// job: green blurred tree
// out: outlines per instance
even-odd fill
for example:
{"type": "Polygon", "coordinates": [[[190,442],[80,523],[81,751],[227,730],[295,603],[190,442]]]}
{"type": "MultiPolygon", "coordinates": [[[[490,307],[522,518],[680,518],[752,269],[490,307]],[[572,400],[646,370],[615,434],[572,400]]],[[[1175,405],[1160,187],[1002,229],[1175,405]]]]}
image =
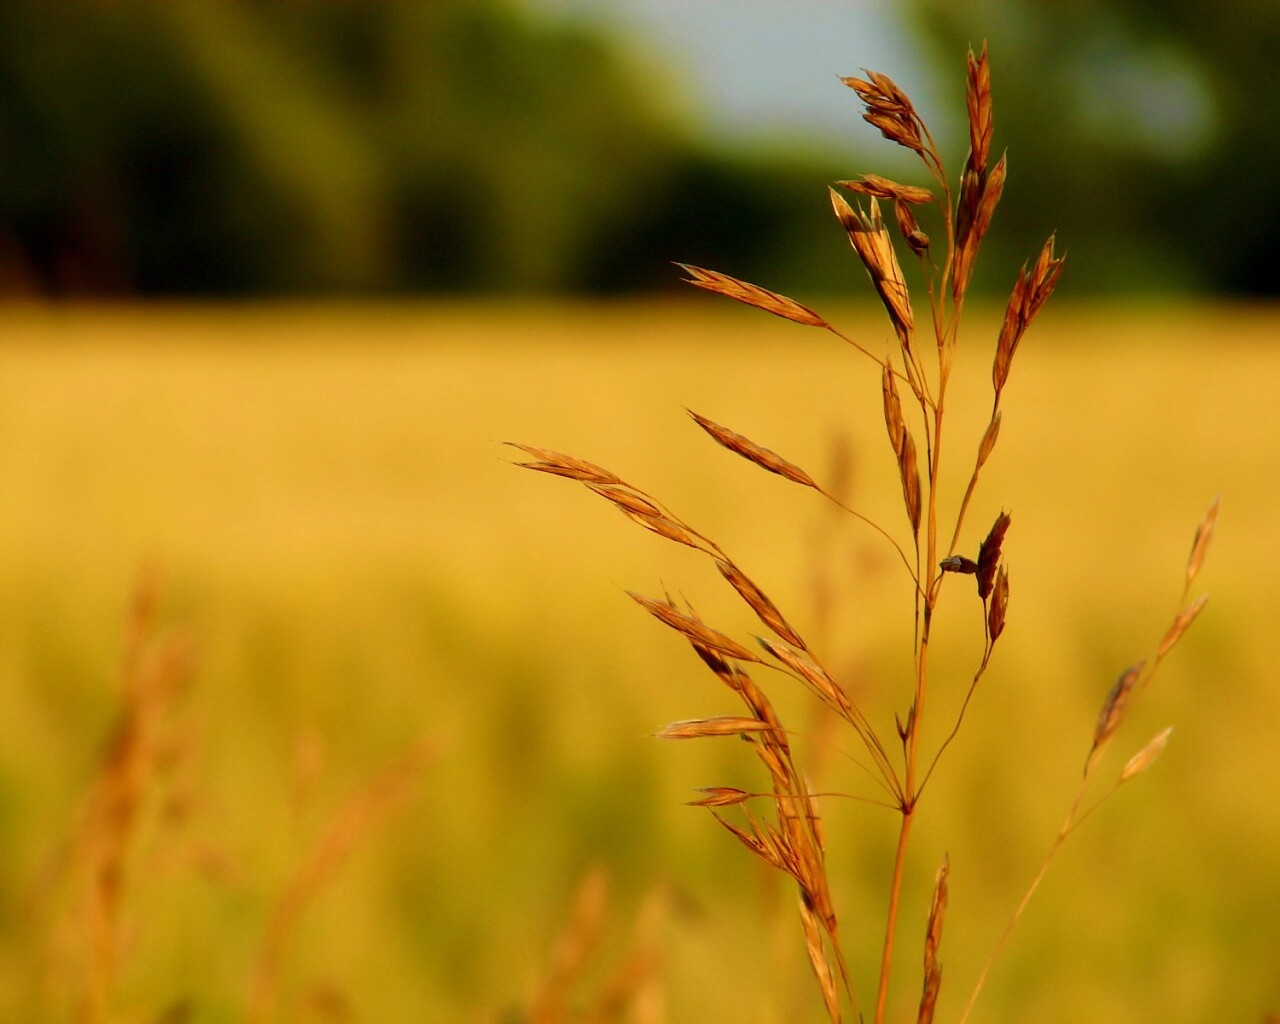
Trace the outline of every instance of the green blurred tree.
{"type": "Polygon", "coordinates": [[[1059,229],[1076,256],[1069,276],[1073,286],[1115,291],[1200,288],[1243,293],[1276,294],[1280,284],[1269,260],[1280,228],[1280,193],[1273,186],[1280,160],[1280,5],[1273,0],[1225,0],[1210,7],[1187,0],[1078,0],[1046,4],[1037,0],[914,0],[909,10],[938,61],[953,64],[966,45],[990,40],[998,137],[1017,138],[1017,154],[999,218],[1017,222],[991,240],[1059,229]]]}

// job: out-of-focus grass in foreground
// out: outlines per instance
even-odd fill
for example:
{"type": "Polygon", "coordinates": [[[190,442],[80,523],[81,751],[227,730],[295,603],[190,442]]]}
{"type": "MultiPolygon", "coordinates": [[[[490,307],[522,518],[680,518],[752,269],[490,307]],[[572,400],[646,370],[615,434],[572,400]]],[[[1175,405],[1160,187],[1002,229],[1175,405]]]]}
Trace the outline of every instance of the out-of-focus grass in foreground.
{"type": "MultiPolygon", "coordinates": [[[[786,609],[813,609],[814,574],[827,575],[838,599],[825,639],[885,731],[902,703],[911,641],[896,632],[910,598],[888,549],[858,524],[835,524],[811,496],[716,450],[682,414],[689,405],[823,476],[841,444],[849,451],[852,502],[895,529],[901,516],[896,469],[884,455],[878,375],[865,359],[826,336],[745,311],[693,307],[28,311],[7,315],[0,350],[0,1014],[10,1021],[72,1020],[85,987],[82,906],[60,865],[120,702],[116,678],[130,593],[145,564],[161,577],[161,619],[193,637],[198,667],[179,719],[181,816],[142,827],[129,850],[110,1020],[152,1021],[186,1006],[196,1022],[243,1020],[275,905],[348,797],[425,733],[433,753],[407,804],[361,835],[347,862],[303,907],[282,959],[279,1020],[505,1020],[545,965],[576,879],[596,862],[614,879],[617,942],[646,891],[669,886],[665,973],[670,1020],[793,1021],[810,996],[784,893],[702,814],[681,806],[696,785],[757,783],[733,742],[671,745],[645,738],[662,722],[732,710],[691,656],[620,593],[672,587],[718,625],[744,636],[755,628],[700,560],[644,534],[599,501],[508,467],[507,438],[574,452],[612,468],[717,537],[786,609]]],[[[922,813],[906,934],[922,929],[933,868],[947,850],[953,867],[939,1020],[953,1015],[1066,809],[1102,697],[1122,667],[1150,651],[1173,611],[1192,529],[1215,491],[1224,504],[1204,583],[1215,597],[1118,737],[1115,768],[1164,724],[1176,730],[1162,761],[1119,793],[1069,845],[989,983],[977,1020],[1250,1021],[1279,1008],[1280,830],[1280,690],[1275,686],[1280,438],[1280,316],[1263,310],[1057,310],[1027,340],[1010,384],[1002,436],[970,516],[970,549],[1001,508],[1012,511],[1010,630],[922,813]]],[[[892,839],[890,816],[853,800],[826,803],[829,848],[858,992],[870,992],[892,839]]],[[[959,486],[989,406],[988,364],[960,365],[951,412],[976,433],[950,436],[959,486]]],[[[838,751],[827,751],[823,787],[866,795],[865,779],[838,751]]],[[[855,310],[840,325],[876,348],[884,329],[855,310]]],[[[954,640],[954,697],[962,694],[975,653],[954,640]]],[[[911,1015],[919,987],[904,965],[896,1017],[911,1015]]]]}

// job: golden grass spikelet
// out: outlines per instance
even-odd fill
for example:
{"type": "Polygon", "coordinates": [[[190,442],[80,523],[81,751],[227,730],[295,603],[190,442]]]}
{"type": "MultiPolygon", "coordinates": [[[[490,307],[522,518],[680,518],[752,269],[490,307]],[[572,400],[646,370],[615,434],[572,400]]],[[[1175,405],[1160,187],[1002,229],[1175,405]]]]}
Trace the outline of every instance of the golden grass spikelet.
{"type": "Polygon", "coordinates": [[[855,91],[866,108],[863,114],[863,119],[879,130],[885,138],[921,154],[926,150],[918,116],[911,101],[902,90],[885,75],[863,69],[867,79],[848,77],[840,79],[844,84],[855,91]]]}
{"type": "Polygon", "coordinates": [[[890,318],[904,351],[910,351],[914,320],[908,288],[900,264],[879,210],[878,200],[871,198],[867,211],[851,206],[835,189],[829,189],[832,206],[854,249],[868,273],[890,318]]]}
{"type": "Polygon", "coordinates": [[[589,489],[616,505],[622,510],[639,516],[654,517],[664,517],[665,513],[657,504],[647,497],[636,492],[628,486],[589,484],[589,489]]]}
{"type": "Polygon", "coordinates": [[[894,203],[895,218],[904,240],[915,255],[921,256],[928,250],[930,243],[929,236],[921,230],[909,205],[900,200],[894,203]]]}
{"type": "Polygon", "coordinates": [[[753,794],[734,787],[700,787],[697,791],[705,795],[695,800],[687,802],[687,806],[696,806],[712,808],[741,804],[752,798],[753,794]]]}
{"type": "Polygon", "coordinates": [[[705,625],[700,619],[681,612],[668,601],[657,601],[627,590],[628,595],[663,623],[692,640],[726,657],[738,660],[762,663],[762,659],[726,635],[705,625]]]}
{"type": "Polygon", "coordinates": [[[834,1024],[839,1024],[842,1020],[839,991],[834,970],[828,958],[823,932],[813,909],[802,892],[798,902],[805,938],[806,949],[811,967],[817,980],[829,1019],[834,1024]]]}
{"type": "Polygon", "coordinates": [[[537,448],[513,442],[506,443],[532,456],[539,461],[530,463],[516,463],[520,467],[578,480],[587,484],[628,486],[620,478],[603,468],[572,456],[546,449],[537,448]]]}
{"type": "Polygon", "coordinates": [[[664,538],[698,550],[705,550],[701,540],[682,524],[668,516],[639,513],[622,506],[618,506],[622,512],[642,527],[664,538]]]}
{"type": "Polygon", "coordinates": [[[985,169],[988,162],[993,129],[990,72],[987,46],[984,40],[980,54],[976,58],[971,48],[967,56],[967,71],[966,102],[970,139],[969,165],[977,169],[985,169]]]}
{"type": "Polygon", "coordinates": [[[823,328],[830,326],[818,313],[788,297],[718,272],[685,264],[676,264],[689,275],[687,282],[695,286],[730,298],[802,325],[823,328]]]}
{"type": "Polygon", "coordinates": [[[995,642],[1001,634],[1005,626],[1009,592],[1008,573],[1006,567],[1001,565],[995,579],[992,590],[988,615],[988,632],[991,643],[995,642]]]}
{"type": "Polygon", "coordinates": [[[988,424],[980,443],[977,460],[977,465],[979,469],[984,466],[994,449],[999,433],[1002,418],[1002,414],[998,409],[988,424]]]}
{"type": "Polygon", "coordinates": [[[985,601],[992,592],[1001,555],[1003,541],[1011,522],[1010,515],[1002,511],[998,516],[980,546],[977,562],[977,584],[979,596],[985,601]]]}
{"type": "Polygon", "coordinates": [[[1179,640],[1203,609],[1209,600],[1209,595],[1205,594],[1181,610],[1162,639],[1158,649],[1156,657],[1158,661],[1163,659],[1179,640]]]}
{"type": "Polygon", "coordinates": [[[1167,727],[1154,737],[1137,753],[1126,763],[1119,777],[1119,783],[1125,783],[1151,766],[1164,750],[1172,733],[1172,727],[1167,727]]]}
{"type": "Polygon", "coordinates": [[[818,489],[817,485],[807,473],[776,453],[723,426],[690,410],[686,410],[696,423],[720,445],[768,471],[807,487],[818,489]]]}
{"type": "Polygon", "coordinates": [[[1190,588],[1199,572],[1212,540],[1216,524],[1220,501],[1219,497],[1215,496],[1205,516],[1197,527],[1186,569],[1186,587],[1190,588]]]}
{"type": "Polygon", "coordinates": [[[1121,724],[1131,696],[1141,678],[1146,665],[1144,660],[1128,667],[1121,674],[1109,692],[1100,710],[1090,750],[1085,763],[1084,776],[1088,777],[1107,743],[1121,724]]]}
{"type": "Polygon", "coordinates": [[[758,636],[757,641],[769,654],[788,668],[812,689],[816,695],[834,710],[847,719],[854,715],[854,705],[843,689],[829,674],[826,669],[809,659],[806,655],[783,644],[777,644],[758,636]]]}
{"type": "Polygon", "coordinates": [[[737,592],[764,624],[785,641],[804,651],[806,646],[798,634],[785,619],[774,603],[762,592],[758,586],[730,561],[717,557],[716,564],[721,574],[737,592]]]}
{"type": "Polygon", "coordinates": [[[935,882],[927,926],[924,946],[923,989],[916,1024],[932,1024],[940,990],[942,970],[938,955],[948,898],[949,859],[945,856],[935,875],[935,882]]]}
{"type": "Polygon", "coordinates": [[[869,173],[855,179],[836,181],[837,185],[850,191],[870,197],[909,204],[924,204],[932,201],[935,197],[931,190],[922,187],[905,185],[884,177],[869,173]]]}
{"type": "Polygon", "coordinates": [[[896,458],[901,459],[905,444],[906,428],[893,371],[887,361],[882,368],[882,394],[886,429],[896,458]]]}
{"type": "Polygon", "coordinates": [[[957,213],[957,244],[953,276],[953,297],[957,303],[966,291],[976,262],[979,247],[987,232],[1002,194],[1007,173],[1007,158],[1003,155],[989,173],[985,169],[967,168],[962,179],[961,195],[957,213]]]}
{"type": "Polygon", "coordinates": [[[731,736],[737,736],[769,730],[772,726],[757,719],[734,716],[721,716],[711,718],[684,720],[671,723],[663,727],[654,734],[656,738],[676,740],[731,736]]]}
{"type": "Polygon", "coordinates": [[[899,467],[906,509],[914,535],[918,536],[920,529],[922,506],[921,483],[914,440],[909,432],[905,432],[903,438],[903,449],[899,456],[899,467]]]}
{"type": "Polygon", "coordinates": [[[998,398],[1006,383],[1012,360],[1022,336],[1053,293],[1065,262],[1065,257],[1054,257],[1054,236],[1051,235],[1044,245],[1031,271],[1024,265],[1019,271],[1007,308],[997,343],[993,366],[993,387],[998,398]]]}

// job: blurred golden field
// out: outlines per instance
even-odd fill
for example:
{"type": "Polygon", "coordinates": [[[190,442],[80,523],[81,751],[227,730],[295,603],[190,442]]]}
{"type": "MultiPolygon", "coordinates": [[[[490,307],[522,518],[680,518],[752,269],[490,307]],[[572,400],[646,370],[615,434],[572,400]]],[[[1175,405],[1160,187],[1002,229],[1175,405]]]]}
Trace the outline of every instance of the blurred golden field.
{"type": "MultiPolygon", "coordinates": [[[[788,893],[689,800],[698,785],[753,783],[751,762],[729,740],[668,745],[647,736],[666,721],[734,711],[729,697],[681,643],[627,600],[622,590],[685,595],[709,622],[744,637],[756,627],[704,559],[643,532],[578,486],[511,468],[510,439],[574,453],[614,469],[716,538],[798,622],[814,625],[884,731],[906,703],[911,598],[884,544],[792,486],[716,449],[683,414],[689,406],[781,452],[817,476],[848,472],[853,503],[895,529],[903,516],[873,366],[828,336],[713,300],[677,306],[382,306],[9,310],[0,348],[0,1020],[79,1020],[92,964],[81,883],[67,858],[120,705],[119,671],[131,593],[143,574],[158,579],[161,623],[191,638],[195,667],[164,773],[165,798],[150,797],[127,851],[109,1021],[244,1021],[281,900],[351,798],[417,743],[429,751],[400,804],[353,831],[351,853],[301,902],[281,958],[274,1021],[511,1021],[545,973],[579,878],[599,864],[612,888],[601,972],[620,959],[647,894],[663,892],[661,975],[670,1022],[820,1020],[788,893]],[[821,621],[814,580],[825,580],[832,615],[821,621]]],[[[1123,666],[1150,653],[1174,611],[1193,529],[1215,492],[1223,496],[1217,539],[1201,582],[1214,598],[1117,737],[1114,768],[1165,724],[1176,730],[1161,762],[1113,796],[1066,848],[989,981],[975,1021],[1257,1021],[1280,1008],[1280,689],[1276,684],[1280,497],[1280,312],[1263,308],[1122,306],[1051,309],[1025,340],[1007,392],[1003,432],[968,522],[971,549],[1001,508],[1012,511],[1010,627],[920,815],[898,963],[896,1019],[914,1018],[920,940],[934,867],[946,850],[953,866],[939,1020],[952,1019],[1071,800],[1101,699],[1123,666]]],[[[826,804],[829,856],[856,986],[865,1003],[872,992],[896,820],[875,806],[836,798],[826,804]]],[[[948,453],[960,487],[988,410],[991,314],[964,334],[948,453]]],[[[938,738],[973,669],[973,607],[959,586],[950,599],[935,708],[938,738]]],[[[822,751],[825,787],[866,795],[837,738],[822,751]]],[[[871,310],[823,311],[875,349],[885,330],[871,310]]],[[[808,706],[772,684],[797,729],[808,706]]]]}

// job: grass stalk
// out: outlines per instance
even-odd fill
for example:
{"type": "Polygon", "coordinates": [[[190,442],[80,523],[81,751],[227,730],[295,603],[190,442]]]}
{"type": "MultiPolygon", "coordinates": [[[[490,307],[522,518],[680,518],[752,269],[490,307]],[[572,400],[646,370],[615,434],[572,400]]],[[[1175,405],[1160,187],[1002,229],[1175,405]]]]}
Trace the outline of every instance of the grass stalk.
{"type": "MultiPolygon", "coordinates": [[[[906,567],[913,587],[912,664],[905,719],[894,715],[902,754],[891,760],[872,716],[758,584],[721,547],[648,493],[594,463],[546,449],[515,445],[531,459],[521,466],[582,483],[650,532],[705,554],[768,631],[752,646],[706,624],[692,607],[632,594],[643,607],[692,646],[704,663],[744,704],[743,715],[678,722],[657,733],[667,739],[698,740],[732,736],[745,741],[771,782],[762,794],[712,785],[698,801],[743,847],[796,884],[805,945],[824,1009],[832,1024],[841,1024],[847,1011],[861,1021],[841,944],[838,918],[831,897],[818,797],[795,764],[790,737],[767,694],[745,668],[771,667],[804,686],[834,717],[852,729],[867,758],[853,758],[888,795],[898,820],[873,1012],[874,1024],[886,1024],[893,984],[912,834],[924,790],[963,725],[1004,630],[1009,602],[1009,574],[1002,546],[1012,518],[1002,510],[972,556],[960,554],[966,519],[978,498],[982,471],[997,445],[1002,421],[1002,397],[1021,340],[1054,291],[1064,265],[1051,235],[1035,260],[1018,271],[991,359],[991,411],[959,504],[943,506],[947,403],[967,292],[980,248],[1004,189],[1006,158],[992,159],[992,100],[987,47],[968,54],[965,92],[970,148],[954,187],[937,144],[909,98],[889,77],[873,72],[842,80],[859,97],[864,119],[894,143],[916,154],[932,187],[900,183],[871,174],[829,188],[831,206],[885,311],[896,345],[882,358],[797,300],[716,271],[681,264],[692,285],[841,339],[879,367],[887,439],[898,472],[908,533],[864,515],[779,453],[694,412],[693,419],[717,444],[760,468],[825,497],[888,543],[906,567]],[[930,657],[932,631],[952,575],[973,579],[982,605],[980,658],[972,672],[957,717],[936,746],[925,740],[926,707],[935,669],[930,657]],[[925,357],[899,249],[913,253],[926,285],[935,360],[925,357]],[[920,220],[942,232],[940,261],[920,220]],[[892,209],[897,238],[886,223],[880,204],[892,209]],[[772,819],[752,808],[771,803],[772,819]]],[[[1216,502],[1196,533],[1178,612],[1153,657],[1125,671],[1104,702],[1077,795],[1061,828],[980,974],[960,1021],[965,1023],[994,964],[1067,837],[1116,788],[1150,766],[1169,739],[1164,730],[1130,759],[1109,791],[1086,811],[1080,811],[1104,752],[1132,700],[1203,608],[1204,598],[1187,603],[1216,520],[1216,502]]],[[[950,865],[945,858],[934,879],[917,1024],[932,1024],[942,978],[940,952],[950,865]]],[[[935,671],[955,675],[955,665],[942,664],[935,671]]]]}

